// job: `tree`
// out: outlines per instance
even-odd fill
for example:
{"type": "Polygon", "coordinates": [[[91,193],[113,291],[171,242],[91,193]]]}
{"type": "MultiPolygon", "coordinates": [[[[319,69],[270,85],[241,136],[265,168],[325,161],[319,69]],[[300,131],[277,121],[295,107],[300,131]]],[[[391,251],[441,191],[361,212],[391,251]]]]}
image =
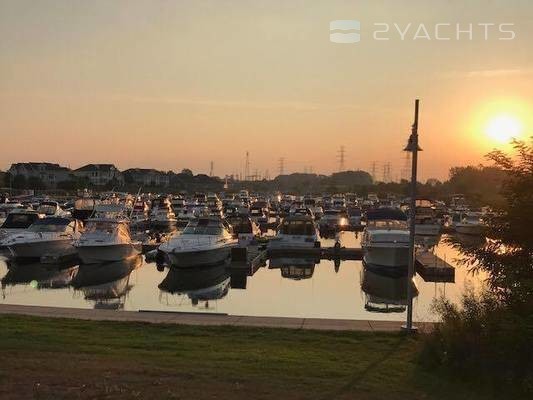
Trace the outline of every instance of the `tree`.
{"type": "Polygon", "coordinates": [[[504,394],[503,398],[511,398],[515,394],[525,395],[533,391],[533,293],[533,236],[531,232],[533,221],[533,141],[528,145],[524,142],[514,141],[514,147],[518,155],[514,158],[500,151],[494,151],[487,156],[504,175],[501,192],[504,202],[496,211],[495,216],[488,221],[487,241],[480,246],[470,246],[455,242],[464,257],[463,262],[473,271],[482,271],[486,273],[487,288],[479,295],[472,290],[465,293],[460,307],[443,299],[436,303],[436,309],[443,321],[426,338],[422,359],[438,366],[448,367],[449,371],[463,378],[469,376],[504,394]]]}
{"type": "Polygon", "coordinates": [[[25,176],[23,175],[15,175],[12,180],[11,186],[15,189],[25,189],[27,184],[27,181],[25,176]]]}

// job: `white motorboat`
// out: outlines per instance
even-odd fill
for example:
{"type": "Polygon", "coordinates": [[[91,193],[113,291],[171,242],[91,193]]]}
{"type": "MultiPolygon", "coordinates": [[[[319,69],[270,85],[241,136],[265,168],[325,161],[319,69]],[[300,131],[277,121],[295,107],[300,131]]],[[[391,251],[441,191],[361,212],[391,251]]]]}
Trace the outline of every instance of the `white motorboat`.
{"type": "Polygon", "coordinates": [[[130,219],[130,225],[133,227],[140,227],[145,225],[149,222],[149,218],[150,208],[146,201],[139,200],[134,203],[133,208],[131,212],[130,219]]]}
{"type": "Polygon", "coordinates": [[[417,199],[415,203],[416,204],[415,219],[415,234],[425,236],[438,236],[441,231],[441,225],[437,219],[436,210],[434,206],[430,200],[424,199],[417,199]]]}
{"type": "Polygon", "coordinates": [[[409,251],[409,231],[407,225],[407,216],[400,209],[384,208],[381,208],[367,211],[367,223],[361,240],[361,244],[364,254],[364,261],[373,266],[396,267],[405,267],[408,265],[409,251]]]}
{"type": "Polygon", "coordinates": [[[268,246],[269,249],[302,248],[320,247],[320,244],[318,230],[313,218],[307,215],[296,215],[292,216],[289,216],[283,219],[277,230],[276,236],[269,241],[268,246]]]}
{"type": "Polygon", "coordinates": [[[325,210],[323,215],[319,222],[319,227],[321,235],[328,235],[328,234],[343,230],[348,226],[349,222],[346,216],[345,212],[335,209],[329,209],[325,210]]]}
{"type": "Polygon", "coordinates": [[[88,220],[84,232],[78,241],[74,244],[78,251],[78,254],[83,263],[89,264],[118,261],[130,258],[139,255],[142,250],[142,243],[131,238],[129,227],[129,220],[125,214],[125,208],[120,205],[96,205],[94,216],[88,220]]]}
{"type": "Polygon", "coordinates": [[[150,218],[150,224],[155,227],[167,228],[171,228],[176,226],[177,220],[174,212],[172,209],[171,204],[168,198],[164,197],[157,200],[153,206],[151,211],[150,218]]]}
{"type": "Polygon", "coordinates": [[[37,220],[25,231],[11,235],[0,243],[7,247],[12,257],[19,259],[39,259],[45,255],[73,255],[76,251],[73,245],[74,241],[80,238],[81,234],[81,224],[79,221],[61,217],[50,217],[37,220]]]}
{"type": "MultiPolygon", "coordinates": [[[[34,211],[16,209],[7,215],[6,219],[0,227],[0,241],[4,240],[9,236],[13,234],[22,232],[29,228],[33,223],[43,216],[34,211]]],[[[3,247],[0,243],[0,248],[3,247]]]]}
{"type": "Polygon", "coordinates": [[[46,200],[41,202],[37,208],[37,213],[42,214],[46,217],[56,217],[69,218],[71,215],[71,213],[63,210],[60,206],[58,202],[46,200]]]}
{"type": "Polygon", "coordinates": [[[469,235],[482,236],[486,230],[486,226],[482,218],[482,214],[479,212],[474,212],[471,211],[467,212],[463,212],[455,213],[452,217],[452,223],[454,228],[456,232],[460,234],[469,235]]]}
{"type": "Polygon", "coordinates": [[[238,242],[234,236],[230,225],[223,219],[217,217],[208,216],[192,219],[181,234],[175,236],[165,243],[160,246],[158,249],[166,254],[172,266],[179,267],[184,267],[209,266],[222,263],[231,258],[231,248],[236,246],[238,242]]]}

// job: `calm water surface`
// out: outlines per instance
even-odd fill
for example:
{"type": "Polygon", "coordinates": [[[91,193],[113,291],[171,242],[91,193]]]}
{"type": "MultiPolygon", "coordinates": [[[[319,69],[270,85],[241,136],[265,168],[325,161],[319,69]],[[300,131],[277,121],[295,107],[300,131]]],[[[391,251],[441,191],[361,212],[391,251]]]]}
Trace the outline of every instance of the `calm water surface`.
{"type": "MultiPolygon", "coordinates": [[[[150,310],[207,313],[225,313],[234,315],[387,320],[404,320],[405,316],[406,279],[377,271],[365,269],[361,261],[344,261],[337,265],[332,261],[323,260],[315,265],[314,260],[271,260],[255,271],[232,265],[202,269],[180,270],[165,268],[159,271],[154,263],[147,263],[141,257],[130,261],[96,266],[72,266],[59,269],[38,264],[22,264],[9,268],[5,259],[0,257],[0,276],[2,280],[1,303],[7,304],[135,310],[150,310]]],[[[414,318],[418,321],[430,321],[435,319],[431,311],[431,304],[436,297],[443,296],[456,302],[466,285],[479,286],[483,277],[470,275],[464,267],[457,266],[459,252],[441,241],[435,248],[435,252],[456,267],[455,283],[442,283],[425,282],[420,276],[416,276],[415,283],[418,294],[414,301],[414,318]]],[[[360,236],[352,232],[343,232],[340,240],[345,247],[359,247],[360,236]]],[[[322,240],[322,246],[332,246],[334,240],[322,240]]]]}

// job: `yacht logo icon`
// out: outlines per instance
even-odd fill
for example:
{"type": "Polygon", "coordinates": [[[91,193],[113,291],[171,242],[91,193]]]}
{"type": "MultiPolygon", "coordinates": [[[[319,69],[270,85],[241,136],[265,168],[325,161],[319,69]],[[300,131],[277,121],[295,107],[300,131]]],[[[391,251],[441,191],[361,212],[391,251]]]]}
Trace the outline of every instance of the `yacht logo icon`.
{"type": "Polygon", "coordinates": [[[330,22],[330,41],[334,43],[355,43],[360,41],[360,21],[356,20],[334,20],[330,22]],[[342,32],[335,32],[337,31],[344,31],[342,32]]]}

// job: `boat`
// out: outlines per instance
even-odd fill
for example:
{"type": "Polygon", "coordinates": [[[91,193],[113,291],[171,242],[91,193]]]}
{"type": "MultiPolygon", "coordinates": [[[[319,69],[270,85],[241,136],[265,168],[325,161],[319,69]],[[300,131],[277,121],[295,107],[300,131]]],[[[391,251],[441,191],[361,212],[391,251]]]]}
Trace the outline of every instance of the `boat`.
{"type": "Polygon", "coordinates": [[[432,236],[438,236],[441,231],[441,225],[438,220],[436,210],[434,206],[430,200],[424,199],[417,199],[415,202],[416,207],[415,210],[415,235],[432,236]]]}
{"type": "Polygon", "coordinates": [[[46,255],[56,256],[61,255],[72,255],[77,252],[73,245],[74,241],[80,238],[82,229],[81,222],[69,218],[59,217],[47,217],[38,219],[25,231],[14,234],[3,240],[0,244],[7,247],[12,258],[21,259],[39,259],[46,255]]]}
{"type": "Polygon", "coordinates": [[[324,236],[343,230],[348,227],[349,222],[347,218],[345,213],[341,210],[335,209],[329,209],[325,210],[323,215],[319,222],[319,226],[320,234],[324,236]]]}
{"type": "Polygon", "coordinates": [[[163,197],[155,201],[150,214],[150,225],[154,227],[161,228],[172,228],[176,226],[177,220],[174,212],[172,208],[170,200],[166,197],[163,197]]]}
{"type": "Polygon", "coordinates": [[[486,226],[484,222],[482,217],[482,213],[478,212],[468,211],[466,212],[458,212],[453,214],[452,219],[452,225],[456,232],[460,234],[467,235],[471,235],[480,236],[484,235],[486,230],[486,226]]]}
{"type": "Polygon", "coordinates": [[[275,237],[270,240],[268,244],[268,249],[282,249],[307,248],[320,247],[319,235],[315,221],[311,216],[305,215],[291,215],[284,218],[278,228],[275,237]]]}
{"type": "Polygon", "coordinates": [[[46,200],[47,201],[42,201],[36,209],[37,213],[42,214],[46,217],[62,217],[67,218],[71,216],[71,213],[63,210],[60,206],[58,202],[46,200]]]}
{"type": "MultiPolygon", "coordinates": [[[[0,242],[5,239],[9,236],[13,234],[22,232],[29,228],[33,223],[43,216],[34,211],[26,210],[18,210],[14,210],[8,214],[4,222],[0,227],[0,242]]],[[[0,249],[2,246],[0,243],[0,249]]]]}
{"type": "Polygon", "coordinates": [[[134,257],[140,254],[142,250],[142,243],[131,238],[129,227],[129,220],[126,216],[126,209],[120,205],[113,205],[109,204],[96,206],[93,217],[89,218],[84,231],[79,240],[74,243],[78,251],[79,256],[83,263],[89,264],[118,261],[134,257]]]}
{"type": "Polygon", "coordinates": [[[253,243],[257,237],[261,236],[261,230],[259,225],[249,217],[234,216],[227,219],[228,223],[232,226],[233,230],[233,234],[237,236],[238,240],[238,247],[245,247],[253,243]]]}
{"type": "Polygon", "coordinates": [[[364,255],[363,259],[367,264],[375,266],[392,267],[407,267],[409,258],[409,231],[407,225],[407,217],[405,213],[399,209],[395,208],[379,208],[367,211],[367,223],[361,240],[361,244],[364,255]]]}
{"type": "Polygon", "coordinates": [[[231,227],[226,220],[218,217],[208,216],[201,216],[190,221],[181,234],[176,235],[167,242],[158,247],[168,258],[172,266],[183,268],[203,266],[210,266],[222,263],[230,259],[231,255],[231,249],[237,245],[238,241],[234,236],[231,227]]]}
{"type": "Polygon", "coordinates": [[[72,217],[79,220],[84,221],[88,219],[94,212],[95,207],[102,202],[98,199],[93,198],[85,196],[75,200],[72,212],[72,217]]]}
{"type": "Polygon", "coordinates": [[[134,203],[130,216],[130,227],[142,227],[147,225],[149,221],[150,208],[146,201],[138,200],[134,203]]]}

